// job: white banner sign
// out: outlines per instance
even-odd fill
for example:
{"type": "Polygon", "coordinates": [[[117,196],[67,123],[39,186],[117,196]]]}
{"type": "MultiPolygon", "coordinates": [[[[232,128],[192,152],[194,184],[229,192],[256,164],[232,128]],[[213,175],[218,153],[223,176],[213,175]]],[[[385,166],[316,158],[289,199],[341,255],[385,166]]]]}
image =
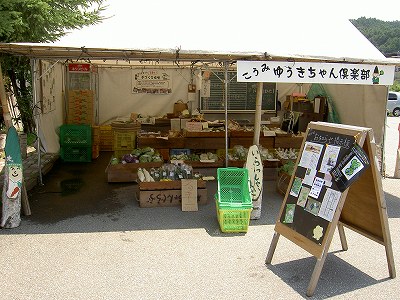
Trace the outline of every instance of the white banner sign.
{"type": "Polygon", "coordinates": [[[265,61],[237,61],[237,82],[276,82],[299,83],[318,83],[341,84],[376,85],[393,85],[395,66],[336,63],[291,62],[265,61]]]}
{"type": "Polygon", "coordinates": [[[167,94],[172,93],[172,78],[171,74],[169,70],[168,71],[161,69],[142,69],[138,70],[132,70],[132,93],[140,93],[163,94],[167,94]]]}

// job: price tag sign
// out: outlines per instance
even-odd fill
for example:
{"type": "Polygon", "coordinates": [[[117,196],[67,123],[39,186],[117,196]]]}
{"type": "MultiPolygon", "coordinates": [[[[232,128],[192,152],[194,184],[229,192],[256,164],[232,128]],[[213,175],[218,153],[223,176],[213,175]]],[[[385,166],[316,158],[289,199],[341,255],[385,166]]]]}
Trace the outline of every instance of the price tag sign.
{"type": "Polygon", "coordinates": [[[197,179],[182,179],[181,182],[182,204],[182,211],[198,211],[197,194],[197,179]]]}

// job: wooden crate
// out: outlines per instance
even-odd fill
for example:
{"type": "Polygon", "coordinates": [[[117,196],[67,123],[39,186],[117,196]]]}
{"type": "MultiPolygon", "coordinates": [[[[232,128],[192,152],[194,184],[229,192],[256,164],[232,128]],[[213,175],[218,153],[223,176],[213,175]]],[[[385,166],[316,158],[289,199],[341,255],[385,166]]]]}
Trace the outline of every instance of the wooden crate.
{"type": "Polygon", "coordinates": [[[100,126],[92,126],[92,145],[100,145],[100,126]]]}
{"type": "Polygon", "coordinates": [[[193,167],[194,168],[216,168],[223,167],[224,165],[224,161],[222,160],[218,160],[214,162],[190,161],[184,161],[184,163],[193,167]]]}
{"type": "Polygon", "coordinates": [[[184,138],[182,137],[170,137],[167,139],[163,138],[151,137],[139,137],[138,136],[137,141],[138,148],[150,147],[156,149],[180,148],[184,148],[184,138]]]}
{"type": "Polygon", "coordinates": [[[184,142],[184,147],[182,148],[195,149],[221,149],[225,148],[225,138],[219,137],[185,137],[184,142]]]}
{"type": "MultiPolygon", "coordinates": [[[[182,201],[181,190],[181,181],[167,181],[163,182],[143,182],[139,183],[139,197],[138,199],[140,207],[157,207],[176,206],[180,206],[182,201]]],[[[208,204],[206,182],[202,180],[198,180],[197,196],[198,204],[208,204]]]]}
{"type": "Polygon", "coordinates": [[[112,128],[110,125],[103,125],[105,126],[100,126],[100,151],[113,151],[113,142],[114,140],[112,128]]]}
{"type": "MultiPolygon", "coordinates": [[[[232,148],[236,145],[242,145],[243,147],[248,148],[253,145],[253,137],[230,137],[229,141],[229,147],[232,148]]],[[[260,136],[259,142],[263,147],[268,149],[273,148],[274,148],[274,138],[276,137],[264,137],[260,136]]]]}
{"type": "Polygon", "coordinates": [[[147,163],[130,163],[124,164],[120,163],[116,164],[109,164],[106,170],[107,174],[108,182],[137,182],[137,172],[138,168],[145,168],[148,170],[151,168],[158,168],[162,166],[163,162],[151,162],[147,163]]]}
{"type": "Polygon", "coordinates": [[[254,131],[235,130],[231,130],[230,133],[230,137],[253,137],[254,135],[254,131]]]}
{"type": "Polygon", "coordinates": [[[92,159],[95,159],[99,157],[100,146],[97,144],[93,144],[92,147],[92,159]]]}
{"type": "MultiPolygon", "coordinates": [[[[225,137],[225,131],[197,131],[199,132],[193,131],[184,131],[184,136],[187,137],[194,137],[205,138],[209,137],[210,138],[225,137]]],[[[228,135],[229,137],[229,132],[228,135]]]]}
{"type": "MultiPolygon", "coordinates": [[[[279,167],[280,163],[280,161],[278,160],[263,160],[263,167],[266,168],[275,168],[279,167]]],[[[231,167],[237,167],[242,168],[245,166],[246,162],[246,160],[229,160],[228,162],[228,166],[231,167]]]]}

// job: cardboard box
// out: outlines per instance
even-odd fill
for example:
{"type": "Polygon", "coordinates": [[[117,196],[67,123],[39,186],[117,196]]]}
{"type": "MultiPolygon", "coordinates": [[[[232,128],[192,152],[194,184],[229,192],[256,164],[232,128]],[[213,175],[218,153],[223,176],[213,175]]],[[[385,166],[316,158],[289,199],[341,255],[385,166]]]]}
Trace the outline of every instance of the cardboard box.
{"type": "Polygon", "coordinates": [[[207,122],[186,122],[186,130],[189,131],[202,131],[202,130],[204,127],[204,123],[207,124],[207,122]]]}
{"type": "Polygon", "coordinates": [[[172,118],[174,119],[170,119],[171,123],[171,130],[178,131],[182,130],[181,129],[181,119],[179,118],[172,118]]]}

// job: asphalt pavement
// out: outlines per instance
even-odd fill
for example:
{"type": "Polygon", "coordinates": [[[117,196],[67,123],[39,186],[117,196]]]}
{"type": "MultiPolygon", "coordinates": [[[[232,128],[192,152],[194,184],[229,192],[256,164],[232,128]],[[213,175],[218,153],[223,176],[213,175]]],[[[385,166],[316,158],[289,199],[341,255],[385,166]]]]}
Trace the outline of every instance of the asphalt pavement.
{"type": "MultiPolygon", "coordinates": [[[[69,164],[58,161],[44,177],[44,185],[36,187],[29,192],[32,216],[22,216],[21,225],[16,229],[0,230],[0,294],[2,299],[176,299],[307,299],[306,292],[316,260],[313,256],[283,237],[279,241],[270,266],[265,266],[265,260],[274,232],[274,225],[283,197],[276,193],[276,181],[264,181],[262,213],[260,220],[251,220],[247,233],[220,233],[215,206],[212,200],[216,189],[216,181],[207,184],[209,204],[199,206],[198,212],[182,212],[179,207],[139,208],[137,201],[138,185],[131,183],[108,183],[105,170],[111,154],[103,151],[100,157],[91,163],[69,164]]],[[[314,294],[313,299],[397,299],[400,282],[398,277],[390,279],[384,247],[350,230],[345,229],[348,245],[348,251],[342,251],[339,237],[336,232],[314,294]]],[[[400,238],[400,179],[393,178],[398,142],[398,126],[400,118],[390,117],[388,121],[386,144],[386,176],[382,179],[386,203],[395,262],[395,266],[399,268],[400,238]]]]}

